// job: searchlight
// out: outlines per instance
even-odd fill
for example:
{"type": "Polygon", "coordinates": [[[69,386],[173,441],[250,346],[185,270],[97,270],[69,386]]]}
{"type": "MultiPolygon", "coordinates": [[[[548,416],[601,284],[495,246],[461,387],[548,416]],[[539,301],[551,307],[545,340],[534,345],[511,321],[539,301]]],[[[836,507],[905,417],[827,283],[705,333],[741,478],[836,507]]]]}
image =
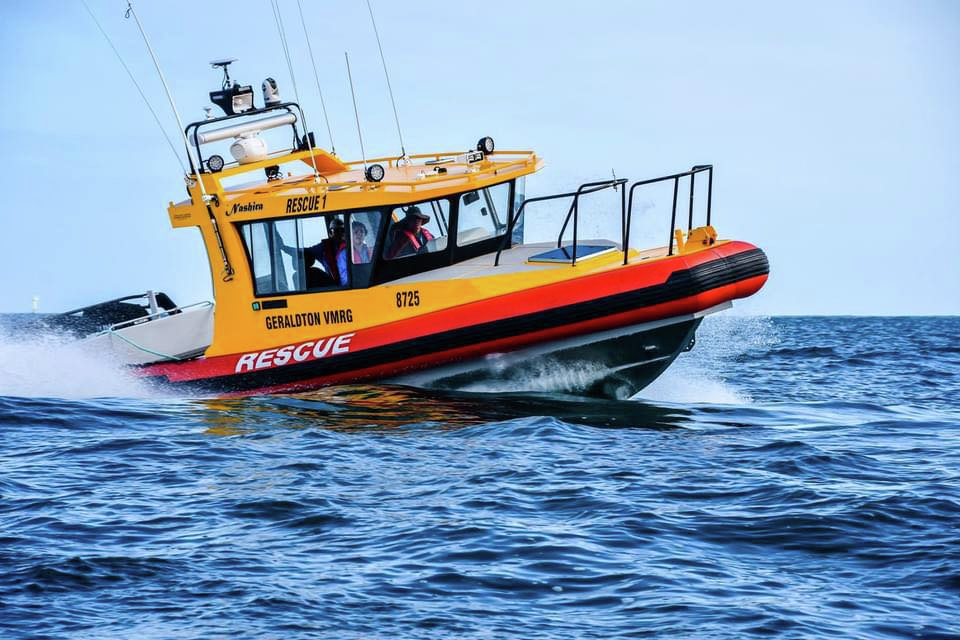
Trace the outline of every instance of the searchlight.
{"type": "Polygon", "coordinates": [[[241,86],[237,81],[231,81],[228,70],[229,65],[237,59],[227,59],[215,60],[210,63],[214,68],[222,68],[224,77],[221,90],[210,92],[210,100],[222,109],[227,116],[242,114],[253,109],[253,90],[251,86],[241,86]]]}
{"type": "Polygon", "coordinates": [[[210,171],[215,173],[221,171],[225,165],[224,160],[222,156],[214,154],[209,157],[206,162],[207,166],[210,171]]]}

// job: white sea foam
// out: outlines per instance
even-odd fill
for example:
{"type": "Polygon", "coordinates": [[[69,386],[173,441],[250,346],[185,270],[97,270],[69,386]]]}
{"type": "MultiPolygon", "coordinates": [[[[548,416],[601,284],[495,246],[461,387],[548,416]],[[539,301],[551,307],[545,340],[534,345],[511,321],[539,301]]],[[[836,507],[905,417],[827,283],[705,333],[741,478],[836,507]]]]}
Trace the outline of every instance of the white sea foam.
{"type": "Polygon", "coordinates": [[[676,403],[735,404],[748,404],[752,401],[749,395],[732,384],[718,377],[716,373],[700,366],[689,359],[679,359],[662,375],[633,398],[638,399],[676,403]]]}
{"type": "Polygon", "coordinates": [[[749,350],[779,343],[776,327],[768,316],[751,316],[723,315],[705,318],[697,333],[697,344],[693,350],[680,356],[663,375],[637,395],[636,399],[681,403],[748,404],[753,401],[746,389],[737,382],[737,359],[744,356],[749,350]]]}
{"type": "MultiPolygon", "coordinates": [[[[610,373],[609,369],[601,364],[592,362],[560,363],[547,359],[538,361],[511,373],[510,377],[494,378],[464,385],[461,390],[465,391],[487,393],[522,392],[546,392],[565,393],[588,387],[610,373]]],[[[491,369],[497,369],[492,364],[491,369]]]]}
{"type": "MultiPolygon", "coordinates": [[[[752,349],[768,346],[779,342],[776,328],[769,317],[725,315],[706,318],[698,331],[696,346],[692,351],[681,355],[660,378],[634,397],[638,399],[673,403],[748,404],[753,400],[738,379],[740,368],[737,361],[752,349]]],[[[583,361],[576,362],[560,361],[548,358],[532,360],[518,367],[515,357],[487,357],[483,371],[478,374],[478,380],[463,383],[458,390],[484,393],[535,392],[577,393],[615,372],[599,362],[583,361]]],[[[391,380],[398,383],[427,387],[443,383],[449,373],[426,370],[391,380]]]]}
{"type": "Polygon", "coordinates": [[[0,396],[79,398],[106,397],[153,397],[157,393],[118,363],[105,359],[102,354],[96,354],[86,350],[82,344],[71,337],[55,333],[33,333],[19,336],[13,332],[0,332],[0,396]]]}

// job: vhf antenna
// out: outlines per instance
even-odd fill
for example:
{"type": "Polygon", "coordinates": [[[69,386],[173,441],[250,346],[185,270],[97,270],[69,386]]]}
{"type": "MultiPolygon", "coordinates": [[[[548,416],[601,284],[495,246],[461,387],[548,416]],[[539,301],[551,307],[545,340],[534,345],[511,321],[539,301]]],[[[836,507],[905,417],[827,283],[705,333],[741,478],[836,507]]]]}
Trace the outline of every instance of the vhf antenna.
{"type": "MultiPolygon", "coordinates": [[[[188,141],[184,129],[183,125],[172,94],[163,74],[157,58],[151,46],[144,29],[134,9],[132,0],[128,0],[125,14],[125,18],[133,17],[144,42],[151,57],[160,80],[163,86],[178,125],[178,126],[188,159],[192,167],[193,162],[188,141]]],[[[207,201],[208,196],[205,189],[203,181],[198,177],[197,182],[203,200],[207,201]]],[[[198,163],[199,161],[199,151],[198,153],[198,163]]]]}
{"type": "Polygon", "coordinates": [[[301,23],[305,36],[316,82],[318,92],[331,146],[331,153],[336,154],[335,146],[332,135],[332,131],[330,124],[320,83],[315,59],[312,48],[309,32],[306,26],[302,7],[301,0],[297,0],[301,23]]]}
{"type": "Polygon", "coordinates": [[[274,14],[275,20],[288,68],[295,95],[296,101],[300,107],[301,115],[303,119],[304,137],[305,145],[309,151],[311,156],[310,166],[313,168],[314,182],[320,182],[320,175],[314,149],[314,142],[307,124],[306,116],[303,110],[294,73],[290,55],[289,48],[282,19],[282,13],[279,5],[278,0],[270,0],[271,6],[274,14]]]}
{"type": "Polygon", "coordinates": [[[189,173],[165,128],[160,119],[133,73],[128,66],[113,42],[96,17],[86,0],[80,0],[96,26],[116,56],[120,64],[126,72],[154,119],[157,125],[172,151],[185,176],[190,174],[189,173]]]}
{"type": "Polygon", "coordinates": [[[404,144],[400,125],[395,101],[385,59],[371,5],[370,0],[366,0],[366,2],[377,42],[379,51],[391,101],[401,147],[402,156],[401,160],[408,160],[404,144]]]}
{"type": "Polygon", "coordinates": [[[360,125],[359,116],[350,66],[348,52],[344,52],[350,87],[357,127],[362,159],[364,168],[364,173],[366,176],[367,170],[366,156],[363,145],[362,134],[360,125]]]}

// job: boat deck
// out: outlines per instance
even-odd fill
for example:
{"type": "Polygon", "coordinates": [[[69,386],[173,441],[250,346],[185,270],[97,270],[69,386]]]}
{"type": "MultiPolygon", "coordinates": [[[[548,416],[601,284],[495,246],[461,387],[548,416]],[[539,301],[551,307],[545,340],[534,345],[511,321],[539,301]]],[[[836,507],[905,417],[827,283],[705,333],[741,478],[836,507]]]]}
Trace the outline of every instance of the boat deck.
{"type": "MultiPolygon", "coordinates": [[[[409,276],[391,282],[391,284],[402,284],[437,280],[438,278],[456,280],[546,270],[569,267],[569,264],[557,263],[529,262],[530,258],[547,250],[556,248],[556,242],[542,242],[520,245],[503,251],[501,255],[499,265],[494,266],[495,254],[488,254],[439,269],[409,276]]],[[[587,268],[594,264],[600,267],[608,267],[622,264],[622,245],[614,244],[616,251],[598,256],[582,258],[578,257],[577,266],[587,268]],[[617,257],[612,261],[610,255],[617,257]]],[[[629,263],[666,257],[668,249],[665,245],[640,251],[630,250],[629,263]]],[[[596,239],[577,242],[582,245],[595,244],[610,244],[609,240],[596,239]]]]}

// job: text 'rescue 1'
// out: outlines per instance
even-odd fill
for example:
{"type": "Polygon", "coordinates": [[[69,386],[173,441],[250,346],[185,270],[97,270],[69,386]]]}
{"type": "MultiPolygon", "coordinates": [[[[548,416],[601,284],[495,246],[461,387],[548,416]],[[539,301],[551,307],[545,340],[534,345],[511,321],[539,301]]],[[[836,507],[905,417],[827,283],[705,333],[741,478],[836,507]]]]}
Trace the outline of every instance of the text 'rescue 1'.
{"type": "Polygon", "coordinates": [[[316,195],[311,196],[307,196],[287,198],[285,213],[294,213],[318,211],[323,208],[323,197],[316,195]]]}
{"type": "Polygon", "coordinates": [[[356,333],[348,333],[327,338],[322,338],[280,348],[275,348],[244,354],[238,359],[235,369],[237,373],[281,366],[291,363],[300,363],[350,352],[350,340],[356,333]]]}

